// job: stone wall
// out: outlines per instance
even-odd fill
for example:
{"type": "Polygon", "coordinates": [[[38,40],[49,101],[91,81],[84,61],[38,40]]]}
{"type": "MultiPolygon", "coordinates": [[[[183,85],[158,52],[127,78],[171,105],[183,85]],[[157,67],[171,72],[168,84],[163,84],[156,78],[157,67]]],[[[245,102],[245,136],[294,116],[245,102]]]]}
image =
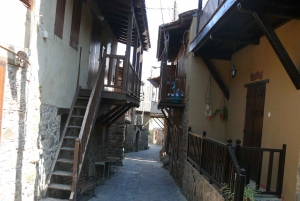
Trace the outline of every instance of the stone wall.
{"type": "Polygon", "coordinates": [[[140,129],[140,136],[141,134],[140,139],[139,146],[139,150],[147,150],[149,148],[148,145],[148,136],[149,130],[147,129],[140,129]]]}
{"type": "Polygon", "coordinates": [[[21,200],[35,200],[39,198],[44,187],[46,178],[50,172],[50,168],[54,159],[60,135],[60,116],[57,115],[57,108],[49,105],[41,105],[40,95],[42,90],[40,86],[37,73],[30,69],[35,67],[19,68],[11,65],[7,65],[6,70],[5,84],[4,91],[2,132],[0,154],[0,165],[1,177],[0,184],[1,188],[0,195],[0,199],[20,201],[21,200]]]}
{"type": "Polygon", "coordinates": [[[185,162],[184,174],[183,177],[182,186],[181,190],[184,196],[190,201],[224,201],[224,199],[220,193],[202,176],[200,175],[198,171],[194,168],[187,162],[185,162]]]}
{"type": "Polygon", "coordinates": [[[105,135],[102,133],[103,132],[96,129],[94,129],[94,130],[90,137],[90,141],[89,144],[85,158],[86,158],[84,165],[85,166],[83,170],[90,176],[94,176],[94,167],[95,169],[94,163],[95,161],[101,159],[106,158],[108,157],[107,152],[107,145],[103,140],[102,135],[105,135]]]}
{"type": "Polygon", "coordinates": [[[108,133],[108,151],[107,156],[112,157],[119,157],[124,158],[124,152],[123,147],[124,149],[125,128],[125,123],[115,122],[110,127],[108,133]]]}

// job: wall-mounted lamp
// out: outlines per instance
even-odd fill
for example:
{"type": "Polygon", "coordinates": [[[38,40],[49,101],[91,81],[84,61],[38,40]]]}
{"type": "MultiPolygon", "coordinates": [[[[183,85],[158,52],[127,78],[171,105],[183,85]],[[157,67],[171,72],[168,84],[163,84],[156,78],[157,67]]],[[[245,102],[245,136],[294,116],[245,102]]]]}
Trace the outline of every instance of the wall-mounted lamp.
{"type": "Polygon", "coordinates": [[[235,64],[232,64],[232,66],[230,70],[230,76],[233,78],[236,76],[237,70],[235,67],[235,64]]]}
{"type": "Polygon", "coordinates": [[[234,43],[234,50],[232,58],[232,66],[230,70],[230,74],[231,78],[234,78],[236,76],[237,70],[235,67],[234,61],[235,59],[235,41],[234,43]]]}

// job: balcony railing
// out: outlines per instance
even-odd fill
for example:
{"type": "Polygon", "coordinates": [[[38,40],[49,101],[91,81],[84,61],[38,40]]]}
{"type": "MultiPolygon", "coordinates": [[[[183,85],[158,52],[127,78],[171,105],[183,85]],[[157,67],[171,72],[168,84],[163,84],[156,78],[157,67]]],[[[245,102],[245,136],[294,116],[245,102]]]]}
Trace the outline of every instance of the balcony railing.
{"type": "MultiPolygon", "coordinates": [[[[227,0],[208,0],[204,8],[202,10],[201,7],[198,11],[198,16],[197,32],[201,31],[203,27],[207,24],[216,11],[217,11],[221,4],[222,4],[227,0]]],[[[201,1],[203,0],[198,0],[201,1]]]]}
{"type": "Polygon", "coordinates": [[[106,56],[106,60],[104,86],[104,91],[105,91],[117,92],[126,93],[137,98],[141,97],[140,96],[140,89],[141,81],[140,72],[135,71],[135,70],[129,62],[127,63],[129,63],[128,68],[125,64],[126,56],[120,55],[111,55],[107,54],[106,56]]]}
{"type": "Polygon", "coordinates": [[[269,149],[254,147],[241,147],[240,145],[241,141],[237,140],[236,142],[236,146],[232,146],[232,140],[228,140],[228,145],[206,137],[206,133],[204,131],[203,136],[190,132],[189,131],[188,140],[187,160],[201,173],[207,176],[211,182],[219,188],[221,188],[223,184],[227,184],[233,193],[235,189],[235,200],[241,200],[240,197],[244,188],[245,183],[248,184],[254,182],[258,189],[261,185],[261,177],[266,181],[266,187],[262,194],[269,194],[281,197],[283,181],[284,166],[285,160],[286,145],[283,145],[283,149],[269,149]],[[277,170],[276,178],[274,178],[273,169],[277,170]],[[266,157],[264,161],[267,165],[263,165],[263,156],[266,157]],[[271,184],[277,187],[271,190],[271,184]],[[262,171],[266,173],[265,176],[261,176],[262,171]],[[272,180],[277,181],[272,183],[272,180]],[[275,156],[277,154],[277,159],[275,156]]]}
{"type": "Polygon", "coordinates": [[[171,104],[182,104],[184,103],[185,95],[185,81],[186,77],[184,76],[166,76],[165,81],[166,82],[162,81],[160,85],[159,100],[160,103],[166,104],[170,103],[171,104]]]}

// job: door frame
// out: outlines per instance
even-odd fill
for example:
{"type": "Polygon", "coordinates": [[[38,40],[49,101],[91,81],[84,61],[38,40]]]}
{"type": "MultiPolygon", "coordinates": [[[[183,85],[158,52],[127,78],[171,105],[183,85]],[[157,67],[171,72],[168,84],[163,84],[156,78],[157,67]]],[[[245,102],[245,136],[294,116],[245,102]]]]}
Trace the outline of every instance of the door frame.
{"type": "MultiPolygon", "coordinates": [[[[247,88],[247,96],[248,94],[248,90],[250,87],[254,87],[262,85],[265,85],[265,89],[264,93],[266,93],[266,84],[269,83],[269,79],[267,79],[265,80],[259,81],[247,84],[244,85],[245,88],[247,88]]],[[[249,100],[246,100],[246,105],[245,116],[243,133],[243,146],[245,146],[245,131],[247,116],[246,117],[247,113],[247,101],[249,100]]],[[[261,133],[260,146],[261,148],[262,138],[263,124],[264,116],[262,118],[261,129],[261,133]]],[[[263,107],[263,112],[264,114],[265,102],[265,96],[264,94],[263,107]]],[[[253,133],[254,121],[252,121],[251,132],[252,133],[253,133]]],[[[253,106],[254,106],[254,109],[256,105],[256,101],[253,106]]],[[[253,145],[252,141],[251,140],[251,145],[253,145]]]]}

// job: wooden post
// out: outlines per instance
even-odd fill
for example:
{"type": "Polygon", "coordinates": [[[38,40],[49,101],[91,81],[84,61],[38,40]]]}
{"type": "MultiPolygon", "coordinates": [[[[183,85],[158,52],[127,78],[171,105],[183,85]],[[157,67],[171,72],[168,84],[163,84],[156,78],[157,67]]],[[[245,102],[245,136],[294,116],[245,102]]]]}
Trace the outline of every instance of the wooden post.
{"type": "Polygon", "coordinates": [[[229,183],[230,167],[230,156],[227,150],[228,150],[228,147],[232,147],[232,140],[233,139],[229,138],[227,140],[226,149],[227,147],[225,158],[226,156],[225,165],[223,179],[223,183],[229,183]]]}
{"type": "Polygon", "coordinates": [[[72,191],[71,195],[73,196],[73,200],[76,200],[77,185],[78,177],[79,176],[78,173],[78,165],[79,163],[78,158],[80,145],[80,141],[79,138],[76,138],[75,142],[74,159],[73,168],[72,185],[72,191]]]}
{"type": "Polygon", "coordinates": [[[77,81],[77,85],[76,89],[78,89],[79,86],[80,74],[81,60],[82,51],[82,47],[80,47],[80,54],[79,61],[78,74],[77,81]]]}
{"type": "Polygon", "coordinates": [[[128,17],[128,21],[127,36],[126,51],[125,56],[125,60],[124,64],[125,64],[123,68],[123,79],[122,84],[123,82],[122,90],[125,94],[127,92],[127,88],[128,74],[130,66],[130,59],[131,47],[132,37],[133,19],[133,12],[132,1],[130,1],[130,9],[128,17]]]}
{"type": "Polygon", "coordinates": [[[167,78],[167,67],[168,51],[168,47],[169,41],[168,43],[169,38],[169,34],[167,32],[167,36],[165,40],[165,47],[163,55],[161,69],[162,67],[161,82],[161,102],[166,102],[166,98],[167,94],[166,95],[167,78]]]}
{"type": "Polygon", "coordinates": [[[236,146],[235,152],[234,152],[236,157],[239,164],[241,164],[241,155],[240,151],[241,145],[240,146],[241,142],[241,141],[242,140],[238,139],[234,142],[236,142],[235,148],[236,146]]]}

